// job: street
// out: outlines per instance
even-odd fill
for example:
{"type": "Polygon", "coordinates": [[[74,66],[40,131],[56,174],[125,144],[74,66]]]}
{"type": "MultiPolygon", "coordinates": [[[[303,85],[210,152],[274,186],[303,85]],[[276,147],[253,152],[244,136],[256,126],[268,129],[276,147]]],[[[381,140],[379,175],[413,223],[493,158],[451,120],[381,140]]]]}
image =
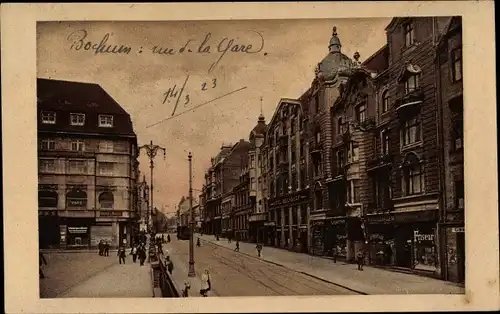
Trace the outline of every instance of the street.
{"type": "MultiPolygon", "coordinates": [[[[203,242],[201,247],[195,247],[195,268],[198,279],[206,268],[210,271],[212,289],[215,295],[220,296],[269,296],[292,295],[355,295],[355,293],[335,285],[294,271],[290,269],[278,266],[234,251],[208,242],[203,242]]],[[[189,263],[189,241],[176,240],[174,235],[171,243],[164,245],[164,249],[169,251],[174,263],[189,263]]],[[[174,264],[174,273],[176,268],[174,264]]]]}

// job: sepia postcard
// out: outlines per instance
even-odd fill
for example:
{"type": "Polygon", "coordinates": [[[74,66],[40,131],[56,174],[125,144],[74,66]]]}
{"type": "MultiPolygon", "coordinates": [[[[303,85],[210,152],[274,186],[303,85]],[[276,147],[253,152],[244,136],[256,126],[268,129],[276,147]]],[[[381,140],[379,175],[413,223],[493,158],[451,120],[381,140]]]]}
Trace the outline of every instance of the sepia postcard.
{"type": "Polygon", "coordinates": [[[67,313],[264,312],[319,312],[492,310],[500,308],[496,147],[493,2],[434,2],[239,3],[181,4],[2,4],[2,98],[5,252],[7,312],[67,313]]]}

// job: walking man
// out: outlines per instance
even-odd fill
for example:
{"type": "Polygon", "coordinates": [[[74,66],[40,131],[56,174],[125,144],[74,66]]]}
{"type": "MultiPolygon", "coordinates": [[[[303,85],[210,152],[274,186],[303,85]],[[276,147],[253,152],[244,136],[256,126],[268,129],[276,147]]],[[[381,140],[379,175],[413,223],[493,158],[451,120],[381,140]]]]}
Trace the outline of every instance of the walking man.
{"type": "Polygon", "coordinates": [[[131,250],[131,254],[133,258],[133,262],[136,263],[137,255],[137,247],[134,245],[131,250]]]}
{"type": "Polygon", "coordinates": [[[236,246],[234,250],[234,251],[239,252],[240,247],[239,242],[239,240],[236,240],[236,246]]]}
{"type": "Polygon", "coordinates": [[[108,241],[105,241],[104,244],[104,256],[109,256],[109,252],[110,246],[108,241]]]}
{"type": "Polygon", "coordinates": [[[174,266],[172,261],[171,261],[169,256],[167,256],[166,259],[166,263],[167,269],[170,274],[172,274],[172,273],[174,266]]]}
{"type": "Polygon", "coordinates": [[[39,278],[43,279],[44,278],[45,278],[42,268],[42,265],[47,265],[47,262],[42,252],[39,252],[39,278]]]}
{"type": "Polygon", "coordinates": [[[198,236],[196,246],[199,247],[201,246],[200,239],[198,236]]]}
{"type": "Polygon", "coordinates": [[[146,258],[146,254],[144,246],[141,246],[138,252],[139,254],[140,266],[143,266],[146,258]]]}
{"type": "Polygon", "coordinates": [[[122,264],[122,260],[124,265],[125,263],[125,259],[126,255],[125,248],[124,246],[120,246],[118,250],[118,253],[117,254],[119,258],[119,263],[122,264]]]}
{"type": "Polygon", "coordinates": [[[258,253],[258,257],[261,257],[262,246],[259,242],[256,246],[257,251],[258,253]]]}
{"type": "Polygon", "coordinates": [[[101,239],[98,245],[99,253],[100,256],[103,256],[104,254],[104,244],[102,239],[101,239]]]}

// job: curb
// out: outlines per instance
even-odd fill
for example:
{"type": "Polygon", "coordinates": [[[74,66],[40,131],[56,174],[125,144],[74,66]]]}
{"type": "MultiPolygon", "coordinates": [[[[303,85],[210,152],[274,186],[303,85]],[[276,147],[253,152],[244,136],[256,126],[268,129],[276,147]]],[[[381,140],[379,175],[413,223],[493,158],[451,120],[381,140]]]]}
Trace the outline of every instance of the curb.
{"type": "MultiPolygon", "coordinates": [[[[258,260],[272,264],[305,275],[327,283],[331,284],[358,294],[365,295],[369,295],[368,293],[353,289],[343,285],[333,282],[317,276],[308,273],[303,271],[296,270],[275,262],[256,257],[247,253],[241,252],[237,252],[239,253],[258,260]]],[[[210,244],[230,250],[232,250],[231,249],[227,247],[213,242],[208,240],[203,239],[199,239],[210,244]]]]}

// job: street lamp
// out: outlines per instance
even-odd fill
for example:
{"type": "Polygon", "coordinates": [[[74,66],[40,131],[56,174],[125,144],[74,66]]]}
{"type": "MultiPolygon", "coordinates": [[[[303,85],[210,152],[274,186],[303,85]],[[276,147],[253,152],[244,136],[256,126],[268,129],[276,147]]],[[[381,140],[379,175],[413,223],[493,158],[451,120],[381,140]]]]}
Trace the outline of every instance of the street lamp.
{"type": "Polygon", "coordinates": [[[189,206],[191,218],[190,221],[190,228],[189,251],[189,268],[188,277],[196,277],[194,265],[195,264],[194,259],[194,224],[193,201],[192,192],[193,194],[192,183],[192,155],[190,151],[188,155],[189,167],[189,206]]]}
{"type": "Polygon", "coordinates": [[[140,211],[142,223],[144,223],[147,215],[148,208],[147,204],[149,197],[149,188],[148,186],[144,174],[142,182],[139,184],[138,188],[139,194],[141,190],[142,192],[142,198],[146,204],[146,211],[143,210],[142,203],[141,206],[140,211]]]}
{"type": "Polygon", "coordinates": [[[154,159],[156,156],[158,152],[158,150],[162,150],[164,154],[164,158],[165,160],[166,153],[166,149],[160,146],[156,145],[155,146],[151,140],[150,143],[151,144],[143,145],[139,147],[139,151],[143,149],[145,149],[148,157],[150,161],[151,181],[150,188],[151,186],[151,205],[150,203],[151,208],[150,211],[152,212],[154,204],[153,201],[153,189],[154,191],[153,184],[153,177],[154,159]]]}
{"type": "Polygon", "coordinates": [[[144,196],[146,204],[146,210],[145,214],[146,222],[146,232],[148,232],[149,226],[149,216],[148,212],[149,210],[149,187],[146,182],[146,184],[144,192],[144,196]]]}

